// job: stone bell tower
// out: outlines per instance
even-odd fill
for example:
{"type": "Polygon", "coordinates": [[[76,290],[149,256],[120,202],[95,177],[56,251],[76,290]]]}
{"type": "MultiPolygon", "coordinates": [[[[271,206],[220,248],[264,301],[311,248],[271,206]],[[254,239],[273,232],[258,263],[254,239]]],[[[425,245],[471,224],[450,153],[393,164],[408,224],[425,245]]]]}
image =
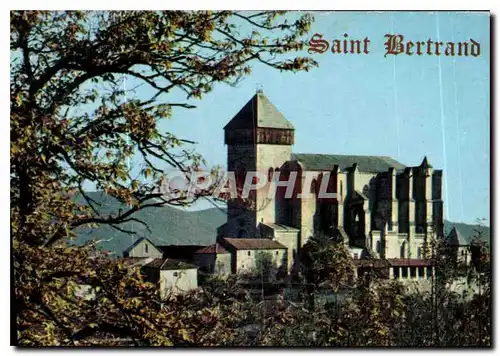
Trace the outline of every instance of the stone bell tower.
{"type": "Polygon", "coordinates": [[[274,172],[291,159],[291,151],[294,140],[294,127],[263,94],[262,90],[258,90],[256,94],[243,107],[224,128],[225,134],[225,140],[228,150],[227,170],[235,174],[237,185],[241,190],[246,179],[250,179],[257,184],[258,177],[247,178],[247,172],[261,172],[261,178],[266,180],[266,185],[256,191],[251,191],[245,205],[239,198],[228,202],[227,223],[219,228],[218,236],[248,238],[259,237],[258,225],[262,222],[275,223],[275,196],[269,198],[268,188],[274,172]]]}

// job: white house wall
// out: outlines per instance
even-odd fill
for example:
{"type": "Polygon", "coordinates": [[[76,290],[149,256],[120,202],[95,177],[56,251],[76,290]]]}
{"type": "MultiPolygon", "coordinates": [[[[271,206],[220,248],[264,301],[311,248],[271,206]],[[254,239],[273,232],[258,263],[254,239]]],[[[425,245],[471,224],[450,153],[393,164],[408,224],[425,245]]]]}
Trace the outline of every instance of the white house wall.
{"type": "Polygon", "coordinates": [[[164,297],[171,293],[177,294],[186,292],[198,287],[197,268],[191,268],[193,269],[169,270],[162,270],[160,274],[160,288],[162,296],[164,297]]]}
{"type": "Polygon", "coordinates": [[[277,267],[282,267],[284,260],[286,264],[286,249],[268,249],[264,250],[236,250],[236,257],[237,273],[250,272],[256,268],[257,255],[260,253],[267,253],[271,254],[273,263],[277,267]]]}

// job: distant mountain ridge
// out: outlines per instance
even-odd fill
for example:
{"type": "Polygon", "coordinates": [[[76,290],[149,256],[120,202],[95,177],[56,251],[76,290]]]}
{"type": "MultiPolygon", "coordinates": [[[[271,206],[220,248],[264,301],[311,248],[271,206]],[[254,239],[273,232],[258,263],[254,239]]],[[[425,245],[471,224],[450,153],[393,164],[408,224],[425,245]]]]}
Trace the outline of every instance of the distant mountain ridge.
{"type": "MultiPolygon", "coordinates": [[[[134,214],[133,217],[145,222],[151,231],[141,224],[136,222],[128,222],[120,225],[120,228],[137,232],[134,236],[119,231],[108,225],[101,225],[97,228],[81,228],[77,230],[77,237],[73,243],[81,244],[92,239],[103,240],[100,244],[101,249],[110,251],[120,256],[124,250],[140,237],[146,237],[156,244],[161,245],[188,245],[192,244],[209,245],[215,242],[217,228],[226,222],[226,211],[216,208],[198,211],[185,211],[169,206],[146,208],[134,214]]],[[[116,213],[121,209],[126,212],[127,207],[116,200],[100,192],[89,192],[88,195],[94,200],[100,202],[101,206],[98,210],[103,214],[116,213]]],[[[76,197],[81,203],[86,203],[82,196],[76,197]]]]}
{"type": "MultiPolygon", "coordinates": [[[[128,222],[119,226],[124,229],[136,231],[137,235],[133,236],[119,231],[107,225],[102,225],[98,228],[81,228],[77,230],[77,237],[73,243],[81,244],[92,239],[103,240],[100,244],[101,249],[113,252],[118,256],[139,237],[146,237],[156,244],[161,245],[209,245],[215,242],[217,227],[227,222],[225,209],[214,208],[196,211],[185,211],[169,206],[145,208],[132,216],[143,221],[149,226],[150,231],[144,226],[136,222],[128,222]]],[[[115,199],[100,192],[88,192],[87,194],[94,200],[100,203],[99,211],[103,214],[116,213],[121,209],[124,211],[128,208],[115,199]]],[[[454,223],[445,220],[445,236],[449,233],[454,225],[469,242],[476,234],[473,230],[480,227],[476,225],[470,225],[462,223],[454,223]]],[[[490,241],[490,227],[483,227],[485,241],[490,241]]],[[[83,196],[74,196],[80,203],[85,204],[83,196]]]]}

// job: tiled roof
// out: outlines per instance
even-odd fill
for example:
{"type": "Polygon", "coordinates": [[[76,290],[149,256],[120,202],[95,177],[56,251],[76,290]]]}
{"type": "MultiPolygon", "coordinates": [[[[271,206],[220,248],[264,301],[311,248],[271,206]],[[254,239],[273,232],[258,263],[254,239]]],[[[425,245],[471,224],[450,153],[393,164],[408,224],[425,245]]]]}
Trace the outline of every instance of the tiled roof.
{"type": "Polygon", "coordinates": [[[356,267],[373,267],[378,268],[389,267],[389,263],[384,259],[354,259],[353,262],[356,267]]]}
{"type": "Polygon", "coordinates": [[[196,266],[180,261],[171,259],[169,258],[163,259],[165,258],[157,258],[152,261],[144,266],[145,267],[163,270],[169,270],[190,269],[197,268],[196,266]]]}
{"type": "Polygon", "coordinates": [[[465,246],[469,245],[463,236],[458,230],[455,226],[454,226],[447,237],[446,241],[448,245],[453,246],[465,246]]]}
{"type": "Polygon", "coordinates": [[[406,166],[391,158],[386,156],[372,156],[350,155],[338,155],[318,154],[296,153],[292,153],[291,160],[296,160],[300,162],[304,165],[305,170],[312,171],[321,171],[332,170],[336,164],[341,171],[353,166],[356,162],[360,172],[384,172],[393,167],[397,170],[403,170],[406,166]]]}
{"type": "Polygon", "coordinates": [[[393,258],[391,259],[387,259],[391,266],[394,267],[404,266],[411,267],[416,267],[431,266],[432,264],[432,260],[426,259],[407,259],[397,258],[393,258]]]}
{"type": "Polygon", "coordinates": [[[391,258],[388,259],[354,259],[353,261],[355,266],[360,267],[374,267],[378,268],[385,267],[417,267],[432,266],[432,260],[416,259],[409,259],[391,258]]]}
{"type": "Polygon", "coordinates": [[[237,250],[253,250],[274,249],[286,249],[286,247],[279,242],[264,238],[224,238],[223,240],[228,244],[235,248],[237,250]]]}
{"type": "Polygon", "coordinates": [[[266,128],[289,129],[294,130],[293,126],[264,95],[262,92],[257,92],[250,100],[234,117],[223,129],[242,129],[258,127],[262,128],[266,128]]]}
{"type": "Polygon", "coordinates": [[[210,245],[196,251],[196,254],[221,254],[230,253],[225,249],[218,243],[215,243],[217,244],[210,245]]]}

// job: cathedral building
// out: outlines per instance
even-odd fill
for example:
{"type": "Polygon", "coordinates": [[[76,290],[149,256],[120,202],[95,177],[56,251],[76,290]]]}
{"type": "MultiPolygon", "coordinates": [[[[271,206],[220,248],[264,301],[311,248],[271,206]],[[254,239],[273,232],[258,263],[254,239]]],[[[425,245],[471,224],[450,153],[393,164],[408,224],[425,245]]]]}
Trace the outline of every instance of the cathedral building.
{"type": "MultiPolygon", "coordinates": [[[[227,165],[228,172],[234,172],[237,182],[241,182],[248,172],[265,172],[269,184],[250,193],[249,204],[235,198],[228,202],[227,222],[218,228],[217,235],[218,241],[229,238],[253,238],[274,240],[287,248],[286,262],[289,271],[297,257],[299,249],[313,236],[319,234],[340,237],[350,248],[353,258],[360,259],[366,255],[387,260],[399,269],[406,266],[427,267],[428,247],[432,237],[443,237],[442,170],[434,169],[426,157],[418,166],[407,166],[389,157],[383,156],[373,156],[301,153],[293,153],[294,127],[265,96],[262,91],[258,91],[224,128],[228,156],[227,165]],[[278,186],[274,194],[269,194],[270,184],[275,177],[281,182],[290,178],[293,171],[296,177],[291,197],[286,196],[285,187],[278,186]],[[320,193],[324,183],[328,193],[335,193],[335,198],[323,198],[320,193]]],[[[395,267],[390,272],[394,276],[395,267]]]]}

